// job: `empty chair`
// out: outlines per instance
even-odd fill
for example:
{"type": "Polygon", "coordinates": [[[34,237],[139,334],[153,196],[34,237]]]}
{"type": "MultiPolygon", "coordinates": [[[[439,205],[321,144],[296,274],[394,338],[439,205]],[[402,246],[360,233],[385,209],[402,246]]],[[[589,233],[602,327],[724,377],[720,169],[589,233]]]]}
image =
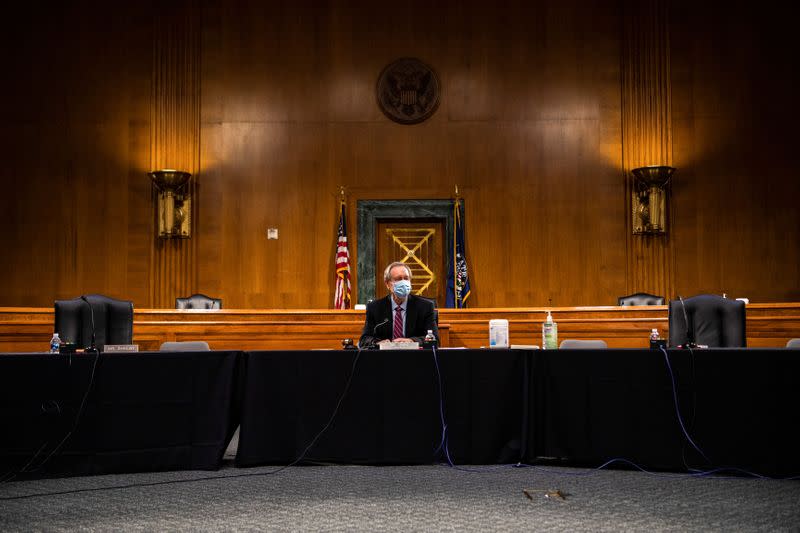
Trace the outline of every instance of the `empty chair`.
{"type": "Polygon", "coordinates": [[[664,297],[642,292],[638,292],[630,295],[618,297],[618,306],[635,306],[658,305],[662,305],[666,302],[664,297]]]}
{"type": "Polygon", "coordinates": [[[183,298],[176,298],[176,309],[222,309],[222,299],[213,298],[200,293],[183,298]]]}
{"type": "Polygon", "coordinates": [[[793,348],[800,349],[800,338],[795,338],[789,340],[786,345],[787,348],[793,348]]]}
{"type": "Polygon", "coordinates": [[[203,341],[165,341],[160,346],[160,351],[209,351],[210,348],[207,342],[203,341]]]}
{"type": "Polygon", "coordinates": [[[704,294],[684,299],[682,304],[681,300],[671,300],[669,304],[668,316],[669,330],[669,346],[676,346],[694,343],[711,347],[746,347],[746,319],[745,302],[729,299],[720,296],[704,294]]]}
{"type": "Polygon", "coordinates": [[[566,339],[561,342],[559,346],[560,349],[603,349],[607,348],[607,344],[605,341],[601,340],[566,339]]]}
{"type": "Polygon", "coordinates": [[[93,294],[68,300],[55,300],[55,329],[63,342],[75,343],[78,347],[87,348],[91,346],[92,338],[94,334],[96,348],[101,352],[106,344],[132,344],[133,316],[133,301],[120,300],[97,294],[93,294]]]}

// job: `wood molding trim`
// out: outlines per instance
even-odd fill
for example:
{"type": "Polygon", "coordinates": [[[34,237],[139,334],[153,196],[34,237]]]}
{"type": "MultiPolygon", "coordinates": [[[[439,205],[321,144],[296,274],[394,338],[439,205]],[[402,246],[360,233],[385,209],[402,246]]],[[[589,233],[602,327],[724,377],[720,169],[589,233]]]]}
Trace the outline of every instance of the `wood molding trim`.
{"type": "MultiPolygon", "coordinates": [[[[266,350],[271,349],[339,349],[343,338],[359,338],[364,320],[364,311],[307,310],[215,310],[134,309],[134,343],[139,345],[141,350],[157,350],[163,341],[206,340],[213,349],[266,350]]],[[[603,339],[612,348],[640,348],[648,346],[648,335],[651,328],[658,328],[665,338],[668,334],[668,306],[608,307],[564,307],[551,309],[554,319],[558,323],[560,339],[603,339]]],[[[443,347],[461,347],[478,348],[488,344],[488,321],[494,318],[509,319],[511,344],[541,344],[541,327],[547,308],[500,308],[495,309],[440,309],[440,330],[443,347]]],[[[53,308],[28,308],[9,307],[0,309],[0,352],[40,352],[46,349],[53,330],[54,317],[53,308]]],[[[800,303],[748,304],[747,309],[747,342],[749,347],[783,347],[790,338],[800,337],[800,303]]]]}

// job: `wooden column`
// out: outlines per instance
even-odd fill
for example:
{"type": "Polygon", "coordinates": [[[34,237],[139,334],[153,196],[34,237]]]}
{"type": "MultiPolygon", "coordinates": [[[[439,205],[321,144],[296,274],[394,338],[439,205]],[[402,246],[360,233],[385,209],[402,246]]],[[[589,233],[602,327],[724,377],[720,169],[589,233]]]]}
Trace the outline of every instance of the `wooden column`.
{"type": "Polygon", "coordinates": [[[163,239],[156,236],[155,188],[153,194],[152,260],[150,265],[151,305],[155,308],[173,308],[175,298],[193,293],[196,286],[196,260],[197,223],[200,212],[196,194],[199,168],[200,148],[200,33],[199,11],[191,1],[164,4],[154,16],[153,62],[151,110],[151,170],[168,168],[190,172],[192,176],[189,186],[191,198],[191,237],[187,239],[163,239]]]}
{"type": "Polygon", "coordinates": [[[672,135],[669,25],[667,3],[661,0],[647,0],[643,2],[627,0],[625,4],[622,55],[622,123],[623,167],[626,183],[625,193],[627,244],[627,292],[648,292],[669,298],[673,296],[674,255],[671,243],[672,214],[671,186],[667,186],[667,218],[665,235],[633,235],[632,195],[633,187],[632,168],[651,165],[672,165],[673,144],[672,135]]]}

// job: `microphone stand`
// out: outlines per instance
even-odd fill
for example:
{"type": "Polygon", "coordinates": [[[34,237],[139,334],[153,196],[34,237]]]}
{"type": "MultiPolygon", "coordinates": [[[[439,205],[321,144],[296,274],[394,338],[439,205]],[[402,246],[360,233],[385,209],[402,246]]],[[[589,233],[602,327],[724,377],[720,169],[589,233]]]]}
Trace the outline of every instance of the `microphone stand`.
{"type": "Polygon", "coordinates": [[[360,349],[365,349],[374,348],[376,344],[375,339],[377,332],[378,328],[385,325],[389,322],[389,318],[386,318],[385,320],[378,324],[373,328],[373,333],[372,337],[366,345],[367,346],[359,346],[360,349]]]}
{"type": "Polygon", "coordinates": [[[84,350],[90,352],[98,353],[96,346],[96,330],[95,321],[92,304],[90,303],[85,295],[79,296],[88,306],[90,311],[91,327],[92,332],[91,335],[91,343],[89,348],[84,350]]]}
{"type": "Polygon", "coordinates": [[[693,329],[690,325],[687,312],[685,306],[683,298],[679,294],[678,296],[682,310],[685,322],[686,332],[686,340],[684,344],[679,346],[680,348],[689,349],[693,349],[698,347],[694,340],[693,329]]]}

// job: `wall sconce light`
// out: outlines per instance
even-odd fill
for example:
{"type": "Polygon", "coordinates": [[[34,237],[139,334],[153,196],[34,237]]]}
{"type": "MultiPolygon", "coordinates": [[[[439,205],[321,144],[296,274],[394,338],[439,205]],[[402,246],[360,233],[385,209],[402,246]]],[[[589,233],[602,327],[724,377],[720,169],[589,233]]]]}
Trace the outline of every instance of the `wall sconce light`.
{"type": "Polygon", "coordinates": [[[633,169],[634,185],[632,193],[633,221],[633,234],[666,234],[666,187],[672,175],[676,169],[669,166],[647,166],[633,169]]]}
{"type": "Polygon", "coordinates": [[[188,185],[192,175],[188,172],[166,169],[148,172],[157,191],[157,207],[158,237],[163,238],[189,238],[191,234],[191,201],[188,185]]]}

